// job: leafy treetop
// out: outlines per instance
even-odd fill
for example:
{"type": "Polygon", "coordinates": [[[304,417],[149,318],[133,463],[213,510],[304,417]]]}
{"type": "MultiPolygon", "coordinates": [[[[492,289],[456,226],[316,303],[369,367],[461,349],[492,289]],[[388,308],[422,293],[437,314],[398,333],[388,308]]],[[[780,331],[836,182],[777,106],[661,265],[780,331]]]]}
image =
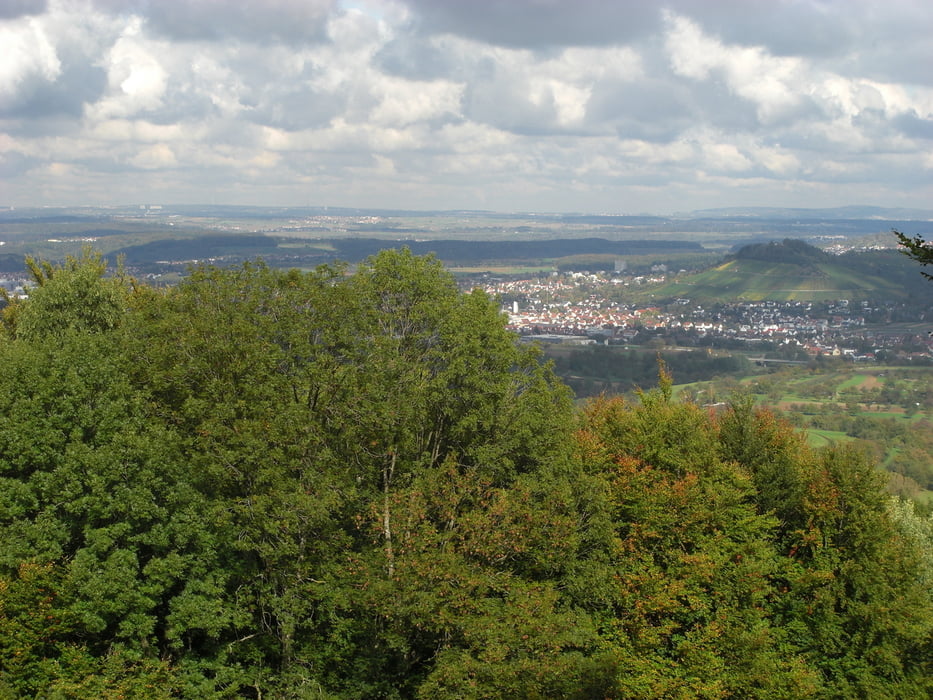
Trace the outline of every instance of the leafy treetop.
{"type": "MultiPolygon", "coordinates": [[[[930,242],[925,240],[922,236],[918,235],[911,237],[894,229],[894,234],[903,248],[902,252],[925,267],[933,263],[933,246],[930,242]]],[[[933,274],[921,271],[924,277],[933,280],[933,274]]]]}

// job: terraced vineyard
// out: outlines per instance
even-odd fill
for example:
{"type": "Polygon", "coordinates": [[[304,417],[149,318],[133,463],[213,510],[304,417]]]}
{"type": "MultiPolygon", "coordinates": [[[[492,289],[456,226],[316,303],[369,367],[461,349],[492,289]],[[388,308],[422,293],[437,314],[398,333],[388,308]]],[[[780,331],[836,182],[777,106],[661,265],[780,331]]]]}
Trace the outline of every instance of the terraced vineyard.
{"type": "Polygon", "coordinates": [[[673,282],[655,291],[656,295],[688,297],[699,300],[709,299],[747,301],[824,301],[842,299],[856,300],[885,298],[892,299],[904,298],[905,290],[889,278],[867,274],[860,270],[850,268],[840,263],[820,263],[809,265],[753,260],[733,259],[700,273],[673,282]]]}

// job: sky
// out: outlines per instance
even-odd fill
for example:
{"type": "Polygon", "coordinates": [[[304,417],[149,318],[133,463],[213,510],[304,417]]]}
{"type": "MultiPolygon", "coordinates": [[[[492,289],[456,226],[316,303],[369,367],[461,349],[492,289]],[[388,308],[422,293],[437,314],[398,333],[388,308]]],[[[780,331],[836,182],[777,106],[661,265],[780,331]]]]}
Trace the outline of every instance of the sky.
{"type": "Polygon", "coordinates": [[[858,204],[933,209],[933,2],[926,0],[104,0],[0,0],[0,207],[197,203],[414,209],[478,209],[515,212],[670,213],[727,206],[830,207],[858,204]]]}

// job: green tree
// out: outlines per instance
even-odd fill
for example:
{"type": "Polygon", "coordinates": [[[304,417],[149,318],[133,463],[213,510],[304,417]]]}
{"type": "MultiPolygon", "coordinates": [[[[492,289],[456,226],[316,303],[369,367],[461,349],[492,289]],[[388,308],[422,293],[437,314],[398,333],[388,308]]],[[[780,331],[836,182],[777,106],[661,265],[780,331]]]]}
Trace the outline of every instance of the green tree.
{"type": "Polygon", "coordinates": [[[757,486],[756,502],[760,513],[774,513],[780,524],[772,541],[779,559],[771,578],[775,589],[768,604],[774,622],[812,668],[819,669],[821,698],[875,697],[884,698],[923,697],[929,694],[930,635],[933,621],[930,593],[920,577],[924,560],[915,542],[903,534],[892,516],[881,473],[859,452],[839,448],[818,454],[809,453],[792,430],[765,411],[755,411],[747,401],[739,401],[719,421],[723,455],[748,470],[757,486]]]}
{"type": "Polygon", "coordinates": [[[61,266],[27,257],[26,265],[31,275],[33,285],[29,290],[29,302],[23,303],[17,299],[12,299],[4,292],[7,305],[3,312],[2,320],[7,332],[16,337],[35,340],[70,330],[103,331],[115,328],[124,315],[132,283],[120,267],[113,276],[107,277],[107,264],[101,254],[85,248],[80,257],[68,256],[61,266]]]}
{"type": "Polygon", "coordinates": [[[138,297],[136,311],[124,329],[134,382],[150,390],[152,415],[164,417],[178,432],[191,486],[206,499],[202,516],[215,534],[218,566],[213,581],[225,603],[226,614],[208,636],[194,625],[179,624],[183,647],[194,651],[189,656],[217,664],[227,673],[225,693],[252,686],[254,693],[287,692],[282,688],[312,686],[322,674],[329,621],[335,616],[329,602],[328,570],[338,565],[338,554],[352,545],[353,516],[361,505],[352,452],[364,440],[355,430],[361,354],[367,345],[353,300],[342,291],[339,269],[323,268],[311,273],[282,273],[254,263],[228,270],[198,268],[179,287],[138,297]]]}
{"type": "MultiPolygon", "coordinates": [[[[909,257],[918,262],[924,267],[933,263],[933,248],[922,236],[918,235],[911,237],[898,231],[892,230],[895,236],[903,248],[903,252],[909,257]]],[[[933,275],[921,270],[921,274],[928,279],[933,279],[933,275]]]]}
{"type": "Polygon", "coordinates": [[[751,396],[739,396],[730,403],[729,409],[718,417],[719,453],[724,460],[736,463],[750,475],[755,486],[755,500],[760,514],[776,516],[778,526],[773,539],[781,546],[788,546],[786,539],[806,526],[806,518],[799,506],[803,498],[808,466],[812,459],[802,435],[769,411],[756,409],[751,396]]]}
{"type": "Polygon", "coordinates": [[[256,692],[315,684],[360,690],[379,678],[383,687],[409,687],[426,673],[438,649],[387,637],[391,615],[380,601],[351,593],[360,582],[346,578],[348,552],[365,564],[367,586],[390,590],[401,574],[400,533],[404,531],[412,487],[445,467],[469,471],[496,488],[507,488],[524,474],[535,474],[568,453],[571,409],[568,394],[530,349],[517,346],[495,304],[483,293],[463,295],[437,261],[393,250],[379,255],[348,276],[340,269],[322,268],[313,273],[279,272],[254,264],[231,270],[200,268],[174,290],[136,294],[134,312],[123,329],[135,383],[151,392],[153,415],[162,416],[178,431],[194,487],[208,499],[206,511],[217,528],[221,560],[231,562],[225,584],[234,626],[218,639],[228,639],[227,665],[235,662],[252,670],[256,692]],[[332,678],[335,667],[343,670],[342,679],[332,678]]]}
{"type": "MultiPolygon", "coordinates": [[[[68,330],[36,341],[21,338],[0,346],[0,411],[4,416],[0,441],[0,574],[12,589],[55,591],[54,614],[65,622],[43,629],[41,653],[46,664],[57,666],[82,663],[89,675],[106,656],[118,667],[143,669],[173,655],[180,606],[195,605],[202,624],[212,628],[225,618],[224,608],[216,599],[208,600],[198,590],[217,571],[209,537],[200,523],[202,501],[186,483],[174,433],[149,417],[144,397],[130,385],[120,342],[110,333],[68,330]],[[56,573],[52,584],[23,573],[46,568],[56,573]]],[[[44,677],[64,682],[75,678],[29,673],[35,685],[44,677]]],[[[198,623],[189,617],[183,624],[193,630],[198,623]]],[[[35,692],[48,690],[39,685],[28,686],[35,692]]],[[[16,678],[16,669],[4,669],[16,678]]]]}
{"type": "Polygon", "coordinates": [[[619,400],[596,402],[587,410],[582,436],[587,461],[606,478],[612,513],[611,577],[601,587],[601,634],[612,647],[616,674],[614,696],[642,698],[806,697],[813,694],[818,684],[814,672],[769,622],[767,608],[778,563],[768,543],[775,523],[770,516],[758,514],[751,504],[755,489],[747,474],[719,458],[716,426],[699,406],[671,401],[669,378],[662,373],[660,389],[642,395],[640,405],[630,406],[619,400]]]}
{"type": "Polygon", "coordinates": [[[0,575],[0,698],[36,697],[63,697],[83,699],[139,697],[160,698],[176,697],[181,684],[174,670],[166,661],[143,657],[125,647],[116,645],[101,653],[87,642],[80,621],[69,608],[62,565],[23,563],[13,575],[0,575]]]}

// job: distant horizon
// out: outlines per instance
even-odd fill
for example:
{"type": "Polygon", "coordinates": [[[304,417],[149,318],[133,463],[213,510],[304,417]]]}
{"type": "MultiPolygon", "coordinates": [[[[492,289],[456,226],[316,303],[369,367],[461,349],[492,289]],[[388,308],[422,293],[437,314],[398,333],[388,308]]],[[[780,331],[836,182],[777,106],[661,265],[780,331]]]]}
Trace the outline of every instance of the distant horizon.
{"type": "Polygon", "coordinates": [[[764,206],[756,205],[735,205],[668,212],[650,211],[633,212],[622,211],[541,210],[462,208],[396,208],[371,205],[285,204],[238,203],[232,204],[203,201],[199,202],[170,202],[139,201],[135,202],[99,204],[74,204],[12,205],[0,203],[0,212],[85,209],[92,210],[125,209],[147,211],[166,209],[199,208],[275,210],[332,210],[336,212],[387,212],[401,214],[467,214],[521,216],[579,216],[679,218],[705,214],[719,214],[723,216],[746,216],[763,215],[768,212],[777,213],[807,212],[829,214],[853,211],[853,217],[862,219],[885,218],[885,214],[908,213],[914,216],[923,216],[919,220],[933,220],[933,208],[924,208],[862,204],[851,204],[828,207],[764,206]],[[852,210],[864,210],[861,215],[852,210]]]}

